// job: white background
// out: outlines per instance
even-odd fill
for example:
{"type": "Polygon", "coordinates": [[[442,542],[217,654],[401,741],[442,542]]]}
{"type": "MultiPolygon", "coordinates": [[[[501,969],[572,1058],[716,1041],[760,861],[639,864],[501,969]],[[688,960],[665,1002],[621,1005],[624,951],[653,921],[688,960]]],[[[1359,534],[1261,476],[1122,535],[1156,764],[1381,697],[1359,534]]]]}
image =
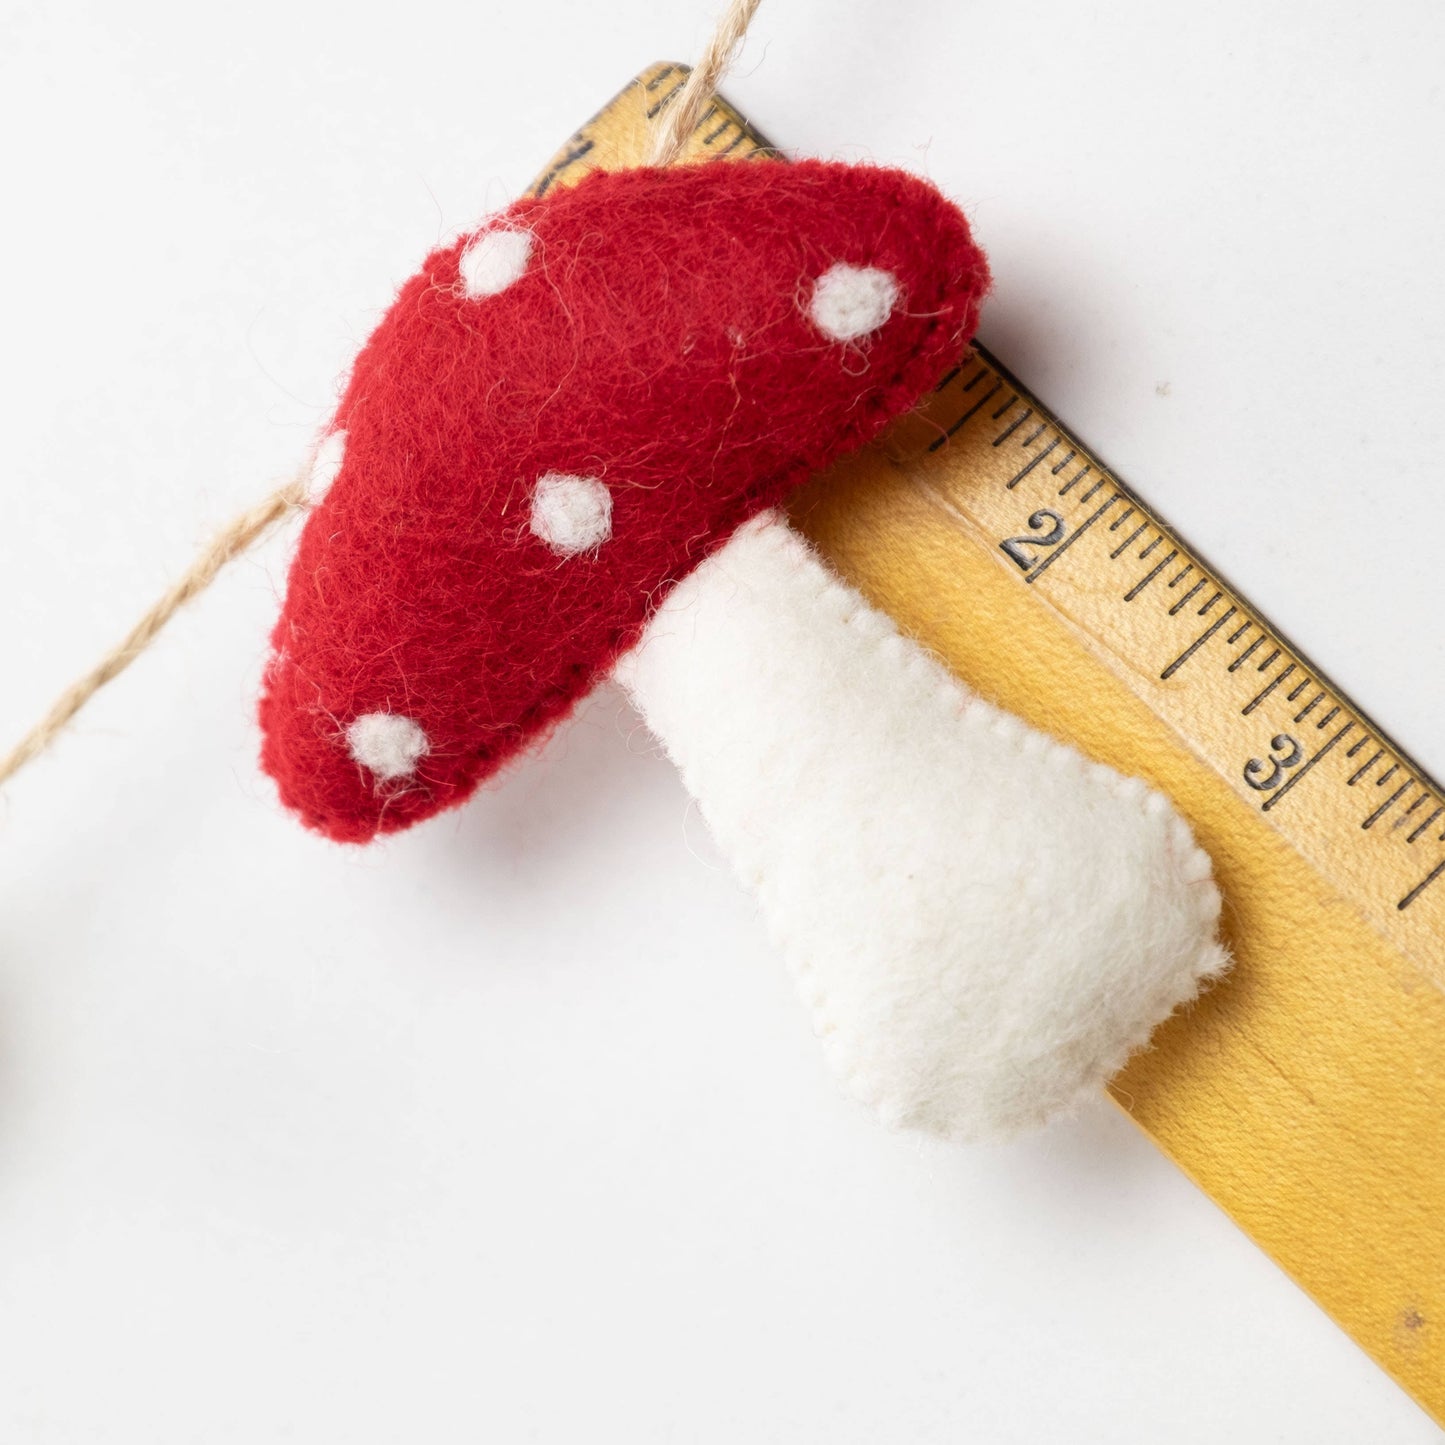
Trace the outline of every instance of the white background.
{"type": "MultiPolygon", "coordinates": [[[[287,542],[240,564],[6,796],[0,824],[0,1435],[10,1442],[949,1442],[1418,1442],[1440,1438],[1421,1413],[1109,1105],[1007,1149],[957,1151],[887,1134],[835,1093],[752,908],[720,867],[674,776],[615,692],[467,809],[363,854],[329,847],[283,817],[256,766],[252,705],[287,542]]],[[[1436,775],[1445,773],[1440,600],[1445,177],[1439,158],[1445,13],[1431,1],[1360,4],[767,0],[729,93],[783,146],[919,167],[968,207],[998,276],[982,337],[1436,775]]],[[[212,528],[294,466],[387,296],[434,242],[515,193],[568,133],[646,62],[697,54],[712,4],[598,3],[4,3],[0,7],[4,313],[0,345],[0,736],[11,738],[150,601],[212,528]]]]}

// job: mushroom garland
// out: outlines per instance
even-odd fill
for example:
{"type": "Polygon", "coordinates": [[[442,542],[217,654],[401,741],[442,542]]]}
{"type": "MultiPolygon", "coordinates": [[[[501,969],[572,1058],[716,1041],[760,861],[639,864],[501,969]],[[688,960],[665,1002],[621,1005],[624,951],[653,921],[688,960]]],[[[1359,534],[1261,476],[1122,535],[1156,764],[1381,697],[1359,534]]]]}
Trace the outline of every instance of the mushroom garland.
{"type": "Polygon", "coordinates": [[[1167,1014],[1224,966],[1210,865],[1166,800],[989,708],[833,575],[774,510],[792,488],[913,406],[956,358],[973,331],[989,273],[960,212],[920,178],[881,167],[755,160],[591,175],[573,188],[521,201],[424,262],[363,349],[311,468],[315,504],[292,566],[261,701],[264,764],[304,823],[340,841],[361,842],[453,806],[553,724],[614,667],[670,753],[789,957],[831,1061],[850,1089],[895,1122],[967,1139],[1037,1124],[1101,1083],[1167,1014]]]}

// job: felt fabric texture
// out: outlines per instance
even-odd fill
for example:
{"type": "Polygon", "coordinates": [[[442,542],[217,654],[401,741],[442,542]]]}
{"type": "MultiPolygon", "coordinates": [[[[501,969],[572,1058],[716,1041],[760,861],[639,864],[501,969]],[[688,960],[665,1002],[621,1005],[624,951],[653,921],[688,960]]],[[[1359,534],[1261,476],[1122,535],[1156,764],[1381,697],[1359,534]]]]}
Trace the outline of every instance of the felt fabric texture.
{"type": "Polygon", "coordinates": [[[1228,965],[1216,935],[1220,903],[1209,860],[1166,799],[972,696],[940,663],[838,578],[775,513],[762,513],[671,592],[616,673],[675,762],[721,848],[758,901],[799,985],[830,1063],[850,1092],[892,1123],[962,1140],[1004,1136],[1048,1120],[1103,1083],[1162,1020],[1228,965]]]}
{"type": "Polygon", "coordinates": [[[339,840],[362,841],[452,806],[567,711],[637,636],[652,606],[742,523],[844,451],[867,441],[937,381],[972,333],[989,275],[960,212],[924,181],[898,170],[823,162],[755,160],[590,175],[575,187],[524,200],[425,260],[360,353],[315,468],[321,500],[305,526],[290,574],[260,703],[264,765],[305,823],[339,840]],[[414,768],[395,773],[390,750],[376,773],[347,744],[357,718],[403,718],[414,768]],[[536,496],[539,480],[552,475],[598,482],[611,502],[606,525],[536,496]],[[570,551],[545,535],[554,522],[561,537],[606,538],[570,551]]]}

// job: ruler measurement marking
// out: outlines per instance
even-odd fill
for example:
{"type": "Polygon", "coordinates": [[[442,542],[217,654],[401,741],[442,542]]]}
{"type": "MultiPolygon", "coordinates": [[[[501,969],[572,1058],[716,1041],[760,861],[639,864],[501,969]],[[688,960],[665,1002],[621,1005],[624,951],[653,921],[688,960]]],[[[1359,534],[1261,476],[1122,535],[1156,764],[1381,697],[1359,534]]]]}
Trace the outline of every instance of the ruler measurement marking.
{"type": "Polygon", "coordinates": [[[1247,716],[1254,712],[1266,698],[1290,676],[1296,671],[1295,663],[1290,663],[1285,669],[1270,682],[1266,686],[1255,698],[1242,709],[1242,715],[1247,716]]]}
{"type": "Polygon", "coordinates": [[[1015,392],[1008,400],[991,414],[991,420],[999,420],[1019,399],[1019,395],[1015,392]]]}
{"type": "Polygon", "coordinates": [[[1172,551],[1159,563],[1138,583],[1124,597],[1124,602],[1132,602],[1178,555],[1177,549],[1172,551]]]}
{"type": "MultiPolygon", "coordinates": [[[[976,384],[992,373],[986,364],[981,363],[979,371],[963,385],[962,390],[966,392],[971,390],[976,384]]],[[[966,415],[960,422],[956,423],[950,434],[967,419],[966,415]]],[[[1001,389],[1002,385],[1000,380],[996,389],[1001,389]]]]}
{"type": "Polygon", "coordinates": [[[1254,625],[1252,619],[1248,619],[1226,640],[1230,645],[1234,645],[1245,632],[1254,625]]]}
{"type": "Polygon", "coordinates": [[[1044,421],[1026,438],[1021,442],[1021,446],[1025,448],[1033,444],[1042,433],[1047,429],[1048,423],[1044,421]]]}
{"type": "Polygon", "coordinates": [[[1087,475],[1091,469],[1090,465],[1085,464],[1077,474],[1063,485],[1058,491],[1057,495],[1061,496],[1065,495],[1087,475]]]}
{"type": "Polygon", "coordinates": [[[1122,494],[1116,493],[1108,499],[1031,571],[1026,575],[1024,580],[1031,584],[1084,534],[1120,499],[1122,494]]]}
{"type": "Polygon", "coordinates": [[[1108,477],[1101,477],[1098,481],[1079,497],[1080,504],[1086,503],[1102,488],[1107,484],[1108,477]]]}
{"type": "Polygon", "coordinates": [[[1071,448],[1065,457],[1054,466],[1051,470],[1053,475],[1058,475],[1077,454],[1076,449],[1071,448]]]}
{"type": "Polygon", "coordinates": [[[1364,775],[1384,754],[1383,750],[1379,750],[1347,780],[1347,786],[1355,786],[1364,775]]]}
{"type": "Polygon", "coordinates": [[[1383,786],[1398,769],[1400,765],[1398,761],[1393,761],[1390,767],[1376,781],[1376,786],[1383,786]]]}
{"type": "Polygon", "coordinates": [[[1166,536],[1162,533],[1139,554],[1139,560],[1146,560],[1149,555],[1159,546],[1164,542],[1166,536]]]}
{"type": "Polygon", "coordinates": [[[1109,530],[1112,532],[1118,530],[1137,510],[1135,506],[1131,505],[1111,523],[1109,530]]]}
{"type": "Polygon", "coordinates": [[[1142,533],[1147,530],[1149,524],[1144,522],[1109,554],[1111,560],[1117,560],[1142,533]]]}
{"type": "Polygon", "coordinates": [[[998,447],[1033,415],[1033,408],[1029,407],[1017,418],[993,441],[992,446],[998,447]]]}
{"type": "Polygon", "coordinates": [[[1197,616],[1205,616],[1223,596],[1222,591],[1216,591],[1212,597],[1198,609],[1197,616]]]}
{"type": "Polygon", "coordinates": [[[1249,658],[1266,640],[1266,636],[1262,635],[1252,642],[1249,647],[1234,660],[1229,666],[1228,671],[1232,673],[1240,668],[1249,658]]]}
{"type": "Polygon", "coordinates": [[[1301,712],[1295,715],[1293,720],[1297,723],[1302,722],[1325,697],[1324,693],[1320,691],[1301,711],[1301,712]]]}
{"type": "MultiPolygon", "coordinates": [[[[1013,489],[1040,463],[1061,443],[1057,437],[1045,448],[1034,456],[1011,480],[1006,483],[1006,489],[1013,489]]],[[[930,450],[935,449],[937,445],[941,445],[946,438],[942,438],[930,450]]]]}
{"type": "Polygon", "coordinates": [[[1426,789],[1395,821],[1391,829],[1391,833],[1399,831],[1416,811],[1432,799],[1431,793],[1426,789]]]}
{"type": "Polygon", "coordinates": [[[1198,592],[1207,585],[1207,579],[1201,577],[1189,591],[1179,598],[1175,604],[1170,607],[1168,615],[1173,616],[1178,614],[1198,592]]]}
{"type": "Polygon", "coordinates": [[[1261,811],[1269,811],[1285,796],[1332,750],[1335,745],[1355,727],[1355,723],[1350,721],[1327,741],[1298,771],[1294,772],[1278,791],[1274,793],[1263,803],[1261,811]]]}
{"type": "Polygon", "coordinates": [[[562,174],[578,161],[584,158],[594,149],[595,143],[592,139],[587,138],[568,148],[548,173],[540,180],[535,189],[535,194],[539,197],[545,194],[562,174]]]}
{"type": "MultiPolygon", "coordinates": [[[[940,447],[959,430],[994,396],[1003,389],[1003,381],[997,380],[992,388],[985,393],[956,421],[939,437],[930,445],[929,450],[934,451],[940,447]]],[[[964,386],[963,390],[967,391],[987,374],[986,370],[981,372],[964,386]]]]}
{"type": "Polygon", "coordinates": [[[1404,911],[1434,882],[1445,872],[1445,860],[1441,860],[1426,877],[1403,897],[1396,906],[1399,911],[1404,911]]]}
{"type": "Polygon", "coordinates": [[[1399,798],[1407,792],[1414,782],[1412,777],[1374,811],[1370,816],[1361,823],[1361,829],[1370,829],[1399,798]]]}
{"type": "Polygon", "coordinates": [[[1334,718],[1341,710],[1341,705],[1336,704],[1332,706],[1328,712],[1320,719],[1315,723],[1317,730],[1323,730],[1334,718]]]}
{"type": "Polygon", "coordinates": [[[1287,694],[1287,701],[1293,701],[1311,685],[1311,679],[1307,677],[1287,694]]]}
{"type": "Polygon", "coordinates": [[[681,81],[664,95],[645,111],[646,118],[650,120],[655,118],[672,100],[682,89],[686,81],[681,81]]]}
{"type": "Polygon", "coordinates": [[[1271,653],[1269,657],[1263,660],[1257,667],[1257,671],[1262,673],[1268,669],[1281,655],[1281,651],[1277,646],[1271,653]]]}
{"type": "Polygon", "coordinates": [[[1435,821],[1445,813],[1445,806],[1440,806],[1409,834],[1406,839],[1407,844],[1413,844],[1419,836],[1425,832],[1435,821]]]}
{"type": "Polygon", "coordinates": [[[1195,570],[1195,564],[1191,562],[1186,565],[1187,566],[1168,583],[1168,587],[1172,589],[1176,586],[1191,572],[1195,570]]]}
{"type": "Polygon", "coordinates": [[[1173,662],[1168,665],[1160,675],[1161,680],[1166,680],[1173,676],[1212,636],[1222,628],[1235,613],[1235,608],[1231,607],[1223,614],[1173,662]]]}

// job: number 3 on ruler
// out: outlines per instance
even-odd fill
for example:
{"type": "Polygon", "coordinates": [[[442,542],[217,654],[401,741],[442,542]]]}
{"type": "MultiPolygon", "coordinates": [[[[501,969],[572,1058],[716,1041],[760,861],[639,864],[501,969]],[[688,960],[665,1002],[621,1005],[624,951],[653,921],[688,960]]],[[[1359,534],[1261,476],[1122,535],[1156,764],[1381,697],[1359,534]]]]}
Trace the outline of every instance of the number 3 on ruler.
{"type": "Polygon", "coordinates": [[[998,545],[1022,569],[1027,572],[1035,565],[1037,558],[1025,549],[1030,546],[1047,547],[1055,545],[1064,539],[1065,525],[1062,517],[1052,510],[1042,509],[1029,516],[1027,524],[1033,534],[1005,539],[998,545]]]}
{"type": "Polygon", "coordinates": [[[1267,761],[1252,757],[1244,767],[1244,779],[1251,788],[1261,791],[1269,791],[1279,786],[1285,771],[1299,764],[1303,756],[1302,749],[1296,739],[1287,734],[1280,734],[1271,739],[1271,756],[1267,761]],[[1265,773],[1267,765],[1271,771],[1265,773]]]}

